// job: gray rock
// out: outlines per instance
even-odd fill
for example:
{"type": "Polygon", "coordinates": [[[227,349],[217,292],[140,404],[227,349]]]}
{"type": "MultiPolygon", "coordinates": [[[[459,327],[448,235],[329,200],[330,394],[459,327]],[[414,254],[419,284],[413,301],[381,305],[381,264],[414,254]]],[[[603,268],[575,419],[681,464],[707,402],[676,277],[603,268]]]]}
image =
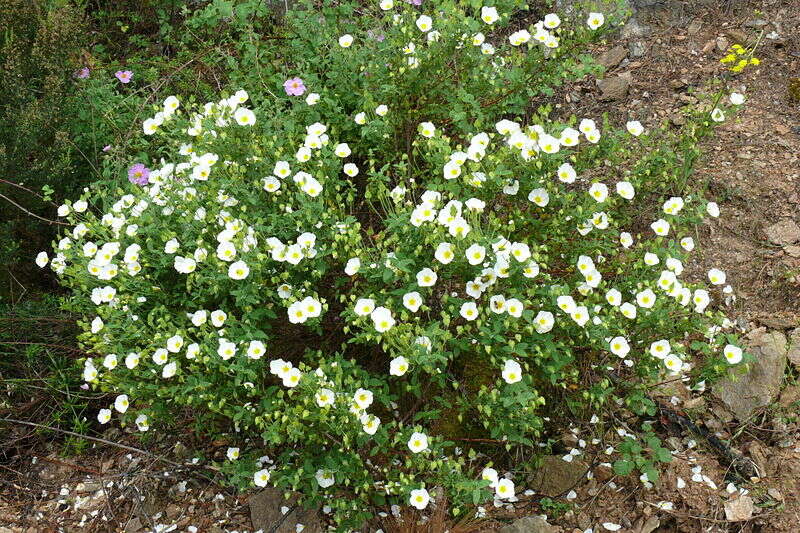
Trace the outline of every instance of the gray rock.
{"type": "Polygon", "coordinates": [[[613,68],[620,64],[624,60],[627,55],[625,48],[620,45],[618,45],[607,51],[600,56],[597,61],[607,69],[613,68]]]}
{"type": "Polygon", "coordinates": [[[601,92],[601,100],[620,100],[626,98],[632,79],[632,75],[628,72],[621,75],[602,79],[597,81],[597,85],[601,92]]]}
{"type": "Polygon", "coordinates": [[[800,368],[800,327],[792,331],[789,335],[789,346],[787,356],[790,362],[799,368],[800,368]]]}
{"type": "Polygon", "coordinates": [[[729,522],[738,522],[750,520],[752,517],[754,509],[753,499],[746,495],[740,495],[737,499],[728,501],[724,505],[724,507],[726,518],[729,522]]]}
{"type": "Polygon", "coordinates": [[[621,36],[623,39],[640,38],[648,36],[651,32],[650,26],[641,24],[634,18],[630,18],[621,31],[621,36]]]}
{"type": "Polygon", "coordinates": [[[646,53],[646,47],[644,43],[640,41],[632,41],[629,45],[629,49],[631,56],[636,57],[643,57],[646,53]]]}
{"type": "Polygon", "coordinates": [[[760,328],[747,335],[747,351],[753,354],[756,360],[750,367],[747,374],[737,374],[732,368],[730,377],[720,380],[714,387],[714,393],[736,416],[741,421],[746,420],[758,409],[771,403],[779,394],[787,361],[787,340],[784,334],[777,331],[767,332],[766,328],[760,328]]]}
{"type": "Polygon", "coordinates": [[[563,461],[560,456],[545,456],[540,467],[529,477],[528,481],[531,488],[538,493],[551,497],[556,497],[570,490],[583,480],[589,467],[583,462],[574,458],[571,462],[563,461]]]}
{"type": "Polygon", "coordinates": [[[551,525],[545,519],[540,516],[531,516],[518,519],[512,523],[501,528],[498,533],[560,533],[562,528],[551,525]]]}
{"type": "Polygon", "coordinates": [[[283,492],[274,488],[267,488],[249,497],[248,501],[253,529],[267,531],[275,533],[296,533],[296,524],[304,524],[304,533],[322,533],[323,527],[318,510],[310,509],[304,509],[298,502],[299,497],[295,495],[288,499],[283,498],[283,492]],[[290,509],[285,515],[282,510],[283,507],[290,509]]]}
{"type": "Polygon", "coordinates": [[[758,29],[765,27],[769,24],[766,20],[762,19],[754,19],[748,21],[744,23],[744,27],[758,29]]]}
{"type": "Polygon", "coordinates": [[[790,245],[800,241],[800,227],[794,220],[786,218],[768,227],[764,230],[770,242],[777,245],[790,245]]]}

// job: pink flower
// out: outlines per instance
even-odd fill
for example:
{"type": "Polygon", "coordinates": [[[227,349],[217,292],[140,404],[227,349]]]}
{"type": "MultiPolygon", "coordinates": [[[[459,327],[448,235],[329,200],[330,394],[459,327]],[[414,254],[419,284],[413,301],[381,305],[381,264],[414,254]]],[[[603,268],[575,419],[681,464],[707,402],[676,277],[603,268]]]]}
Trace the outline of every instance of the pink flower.
{"type": "Polygon", "coordinates": [[[88,67],[84,67],[80,69],[75,73],[75,77],[76,77],[80,79],[85,79],[89,77],[90,75],[90,70],[88,67]]]}
{"type": "Polygon", "coordinates": [[[284,88],[287,94],[291,96],[299,96],[303,94],[306,90],[305,86],[302,79],[297,77],[286,80],[284,83],[284,88]]]}
{"type": "Polygon", "coordinates": [[[125,70],[127,71],[117,71],[115,74],[116,77],[121,83],[126,84],[130,82],[133,75],[133,72],[129,71],[125,70]]]}

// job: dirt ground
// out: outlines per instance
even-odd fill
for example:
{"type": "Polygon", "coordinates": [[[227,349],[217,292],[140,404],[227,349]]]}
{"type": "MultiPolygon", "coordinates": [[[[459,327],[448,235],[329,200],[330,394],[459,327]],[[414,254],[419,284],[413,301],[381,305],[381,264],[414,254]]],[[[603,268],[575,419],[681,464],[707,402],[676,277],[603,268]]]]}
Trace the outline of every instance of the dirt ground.
{"type": "MultiPolygon", "coordinates": [[[[622,46],[627,56],[609,70],[608,77],[630,72],[632,81],[627,96],[610,102],[600,102],[598,90],[589,82],[578,99],[564,99],[563,108],[587,117],[607,110],[615,119],[636,118],[647,127],[666,119],[679,123],[681,107],[692,104],[691,91],[726,70],[718,61],[730,44],[761,38],[756,54],[762,64],[737,75],[725,74],[730,85],[747,96],[746,105],[736,118],[725,122],[706,143],[695,179],[709,181],[723,215],[697,233],[701,252],[692,268],[699,272],[714,267],[725,270],[737,294],[730,313],[747,329],[763,326],[780,331],[800,326],[800,235],[794,240],[790,223],[800,223],[800,103],[789,100],[790,79],[800,76],[800,2],[791,0],[681,2],[673,0],[643,8],[635,16],[642,27],[593,51],[598,55],[616,46],[622,46]]],[[[775,403],[744,422],[734,420],[711,395],[669,390],[664,398],[677,409],[690,412],[695,423],[723,439],[755,463],[759,477],[744,481],[730,476],[729,465],[700,438],[683,430],[664,435],[675,459],[665,467],[660,480],[649,488],[635,479],[617,478],[603,463],[603,446],[592,443],[595,427],[576,428],[578,438],[567,434],[565,445],[572,449],[580,438],[589,443],[580,449],[585,472],[569,493],[552,499],[564,505],[543,509],[539,495],[523,496],[524,483],[518,483],[520,499],[511,510],[486,505],[489,518],[471,531],[494,531],[518,517],[547,513],[551,528],[529,531],[602,532],[617,524],[622,532],[800,532],[800,438],[797,369],[790,369],[783,392],[775,403]]],[[[104,439],[134,447],[147,447],[147,454],[100,443],[80,457],[66,458],[59,456],[60,444],[37,439],[34,448],[26,444],[35,428],[19,426],[3,438],[20,443],[14,461],[0,465],[0,533],[54,531],[199,531],[203,532],[254,531],[246,495],[237,495],[215,483],[217,473],[203,467],[185,468],[169,462],[187,462],[182,450],[142,444],[117,429],[109,429],[104,439]]],[[[223,455],[224,446],[209,451],[223,455]]]]}

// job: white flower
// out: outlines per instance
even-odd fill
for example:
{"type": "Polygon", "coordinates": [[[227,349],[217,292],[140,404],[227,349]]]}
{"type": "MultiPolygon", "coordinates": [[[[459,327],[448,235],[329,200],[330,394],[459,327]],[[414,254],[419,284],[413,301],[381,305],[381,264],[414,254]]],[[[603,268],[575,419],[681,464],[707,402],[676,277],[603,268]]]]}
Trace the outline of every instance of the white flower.
{"type": "Polygon", "coordinates": [[[512,384],[517,382],[522,379],[522,370],[520,365],[515,361],[510,359],[505,361],[504,366],[502,373],[502,377],[508,384],[512,384]]]}
{"type": "Polygon", "coordinates": [[[339,143],[335,148],[334,152],[338,157],[343,158],[348,157],[352,152],[347,143],[339,143]]]}
{"type": "Polygon", "coordinates": [[[685,237],[680,240],[680,244],[686,251],[690,252],[694,249],[695,245],[694,241],[692,237],[685,237]]]}
{"type": "Polygon", "coordinates": [[[354,120],[357,124],[362,125],[366,124],[366,113],[362,112],[360,112],[355,115],[354,120]]]}
{"type": "Polygon", "coordinates": [[[723,111],[719,108],[715,108],[711,113],[711,119],[716,122],[721,122],[725,120],[725,116],[723,111]]]}
{"type": "Polygon", "coordinates": [[[551,29],[555,29],[560,25],[561,21],[557,14],[552,13],[545,16],[543,20],[543,24],[545,28],[551,29]]]}
{"type": "Polygon", "coordinates": [[[653,266],[658,264],[661,262],[660,261],[659,257],[655,254],[651,252],[647,252],[644,256],[644,260],[645,264],[649,266],[653,266]]]}
{"type": "Polygon", "coordinates": [[[632,184],[626,181],[616,183],[616,190],[619,195],[623,198],[629,200],[633,199],[635,195],[635,190],[632,184]]]}
{"type": "Polygon", "coordinates": [[[668,235],[670,228],[670,224],[663,219],[658,219],[657,221],[653,222],[650,226],[656,235],[660,236],[664,236],[668,235]]]}
{"type": "Polygon", "coordinates": [[[212,325],[218,328],[222,326],[227,318],[227,314],[221,310],[216,310],[210,313],[212,325]]]}
{"type": "Polygon", "coordinates": [[[255,472],[253,478],[254,484],[258,487],[266,487],[271,477],[270,473],[267,469],[263,469],[255,472]]]}
{"type": "Polygon", "coordinates": [[[421,135],[428,138],[432,138],[435,134],[436,129],[434,124],[431,122],[424,122],[419,125],[419,131],[421,135]]]}
{"type": "Polygon", "coordinates": [[[135,423],[139,431],[145,432],[149,430],[149,421],[147,415],[143,414],[139,414],[135,419],[135,423]]]}
{"type": "Polygon", "coordinates": [[[346,48],[350,47],[354,40],[353,36],[349,34],[346,34],[339,37],[338,42],[341,47],[346,48]]]}
{"type": "Polygon", "coordinates": [[[589,14],[586,22],[588,27],[593,30],[595,30],[602,26],[604,22],[604,14],[600,13],[593,12],[589,14]]]}
{"type": "Polygon", "coordinates": [[[296,368],[291,368],[282,378],[283,385],[289,388],[293,388],[298,385],[303,374],[296,368]]]}
{"type": "Polygon", "coordinates": [[[421,15],[416,21],[416,25],[420,31],[425,32],[429,31],[432,27],[432,18],[426,15],[421,15]]]}
{"type": "Polygon", "coordinates": [[[483,6],[481,10],[481,20],[485,23],[491,25],[499,19],[499,16],[496,8],[494,7],[483,6]]]}
{"type": "Polygon", "coordinates": [[[395,321],[390,310],[383,306],[377,307],[371,312],[370,316],[373,321],[374,326],[377,331],[382,333],[387,331],[393,327],[395,323],[395,321]]]}
{"type": "Polygon", "coordinates": [[[620,311],[626,318],[631,319],[635,319],[637,315],[637,308],[632,303],[626,302],[620,305],[620,311]]]}
{"type": "Polygon", "coordinates": [[[380,425],[380,420],[377,416],[369,414],[365,414],[359,419],[362,424],[362,430],[369,435],[374,435],[377,431],[380,425]]]}
{"type": "Polygon", "coordinates": [[[226,452],[226,455],[229,460],[233,461],[238,459],[239,458],[240,450],[238,447],[229,447],[226,452]]]}
{"type": "Polygon", "coordinates": [[[660,359],[664,359],[668,355],[671,350],[671,346],[668,340],[663,339],[658,341],[651,343],[649,350],[650,354],[654,357],[660,359]]]}
{"type": "Polygon", "coordinates": [[[524,309],[523,303],[519,299],[513,298],[506,301],[505,304],[506,310],[509,315],[516,318],[520,317],[524,309]]]}
{"type": "Polygon", "coordinates": [[[628,248],[633,245],[633,239],[630,233],[626,232],[622,232],[620,235],[620,242],[623,247],[628,248]]]}
{"type": "Polygon", "coordinates": [[[381,0],[380,4],[379,5],[382,10],[387,11],[393,8],[394,6],[394,1],[392,0],[381,0]]]}
{"type": "Polygon", "coordinates": [[[478,316],[478,310],[476,304],[473,302],[466,302],[461,305],[459,313],[462,317],[468,321],[475,320],[478,316]]]}
{"type": "Polygon", "coordinates": [[[614,354],[621,358],[623,358],[630,352],[630,348],[627,340],[624,337],[618,336],[609,341],[610,351],[614,354]]]}
{"type": "Polygon", "coordinates": [[[180,246],[179,242],[175,237],[166,242],[164,248],[164,252],[168,254],[172,254],[176,252],[180,246]]]}
{"type": "Polygon", "coordinates": [[[370,315],[375,308],[375,304],[374,300],[370,299],[362,298],[357,301],[354,307],[354,311],[357,315],[362,316],[366,316],[370,315]]]}
{"type": "Polygon", "coordinates": [[[401,376],[405,374],[409,368],[409,364],[407,359],[403,356],[399,356],[391,360],[390,365],[390,369],[389,374],[395,376],[401,376]]]}
{"type": "Polygon", "coordinates": [[[248,266],[245,262],[240,260],[235,262],[230,265],[228,271],[228,275],[231,279],[236,280],[241,280],[247,278],[249,274],[250,270],[248,266]]]}
{"type": "Polygon", "coordinates": [[[66,205],[67,204],[63,204],[58,207],[57,211],[57,215],[60,217],[66,217],[70,212],[71,211],[70,206],[66,205]]]}
{"type": "Polygon", "coordinates": [[[577,173],[570,163],[564,163],[557,169],[557,175],[560,182],[567,183],[573,183],[577,177],[577,173]]]}
{"type": "Polygon", "coordinates": [[[599,204],[605,201],[608,195],[608,188],[605,184],[601,183],[593,183],[589,190],[589,193],[595,201],[596,200],[599,204]]]}
{"type": "Polygon", "coordinates": [[[715,218],[719,216],[720,212],[718,205],[714,202],[709,202],[706,206],[706,211],[711,217],[715,217],[715,218]]]}
{"type": "Polygon", "coordinates": [[[343,167],[343,172],[350,177],[355,177],[359,172],[359,170],[357,166],[353,163],[346,163],[343,167]]]}
{"type": "Polygon", "coordinates": [[[308,316],[301,302],[294,302],[288,307],[287,312],[290,323],[303,323],[307,320],[308,316]]]}
{"type": "Polygon", "coordinates": [[[671,355],[666,356],[663,360],[665,366],[670,372],[675,373],[681,370],[683,364],[680,358],[674,354],[669,354],[671,355]]]}
{"type": "Polygon", "coordinates": [[[327,470],[320,469],[315,473],[315,477],[317,482],[322,489],[327,488],[331,486],[335,483],[335,478],[333,473],[327,470]]]}
{"type": "Polygon", "coordinates": [[[357,406],[361,409],[367,409],[373,402],[374,397],[372,392],[366,389],[358,388],[354,394],[353,400],[357,406]]]}
{"type": "Polygon", "coordinates": [[[238,108],[234,114],[234,118],[240,126],[251,126],[256,123],[256,118],[254,112],[248,109],[244,108],[238,108]]]}
{"type": "Polygon", "coordinates": [[[713,285],[723,285],[726,281],[726,276],[725,272],[715,268],[708,270],[708,277],[710,281],[713,285]]]}
{"type": "Polygon", "coordinates": [[[174,335],[167,340],[167,350],[172,353],[178,353],[181,349],[184,343],[184,338],[180,335],[174,335]]]}
{"type": "Polygon", "coordinates": [[[319,101],[321,96],[317,93],[309,93],[306,98],[306,103],[310,106],[316,105],[319,101]]]}
{"type": "Polygon", "coordinates": [[[162,369],[162,378],[167,379],[171,378],[176,374],[177,368],[177,364],[174,362],[170,362],[165,365],[162,369]]]}
{"type": "Polygon", "coordinates": [[[547,191],[543,188],[536,188],[531,191],[528,196],[528,200],[540,207],[545,207],[549,202],[549,195],[547,191]]]}
{"type": "Polygon", "coordinates": [[[410,311],[416,313],[419,308],[423,302],[421,295],[418,292],[415,291],[407,293],[403,297],[403,305],[410,311]]]}
{"type": "Polygon", "coordinates": [[[48,264],[49,260],[48,255],[46,252],[42,251],[36,256],[36,260],[35,261],[37,265],[41,268],[42,268],[48,264]]]}
{"type": "Polygon", "coordinates": [[[249,343],[246,353],[248,357],[255,360],[260,359],[264,355],[265,351],[265,347],[262,341],[254,340],[249,343]]]}
{"type": "Polygon", "coordinates": [[[125,413],[129,406],[129,399],[127,395],[122,394],[117,396],[114,403],[114,407],[117,411],[121,413],[125,413]]]}
{"type": "Polygon", "coordinates": [[[219,343],[217,353],[223,360],[227,360],[232,358],[236,354],[237,350],[236,344],[227,340],[223,338],[219,340],[219,343]]]}
{"type": "Polygon", "coordinates": [[[632,135],[637,137],[643,133],[644,129],[642,125],[639,121],[628,121],[626,124],[626,128],[628,132],[632,135]]]}
{"type": "Polygon", "coordinates": [[[347,275],[352,276],[356,274],[359,270],[361,266],[360,258],[355,257],[349,259],[346,264],[344,271],[347,275]]]}
{"type": "Polygon", "coordinates": [[[388,108],[386,105],[382,104],[375,108],[375,113],[379,116],[385,116],[388,112],[388,108]]]}
{"type": "Polygon", "coordinates": [[[435,285],[438,278],[437,274],[429,268],[425,268],[418,272],[416,276],[417,284],[421,287],[429,287],[435,285]]]}
{"type": "Polygon", "coordinates": [[[730,95],[730,102],[734,105],[741,105],[744,103],[745,99],[744,95],[741,94],[736,92],[732,92],[730,95]]]}
{"type": "Polygon", "coordinates": [[[96,317],[92,320],[91,325],[91,333],[97,333],[104,328],[104,324],[100,317],[96,317]]]}
{"type": "Polygon", "coordinates": [[[100,424],[105,424],[109,422],[111,418],[112,413],[110,409],[102,409],[98,412],[97,419],[100,424]]]}
{"type": "Polygon", "coordinates": [[[411,436],[408,442],[408,446],[410,450],[414,453],[419,453],[428,449],[428,437],[423,433],[418,432],[414,432],[411,436]]]}
{"type": "Polygon", "coordinates": [[[335,394],[331,389],[323,388],[319,389],[315,395],[315,399],[319,407],[326,407],[334,404],[335,398],[335,394]]]}
{"type": "Polygon", "coordinates": [[[423,488],[410,490],[409,504],[419,510],[422,510],[426,508],[430,500],[430,496],[427,490],[423,488]]]}
{"type": "Polygon", "coordinates": [[[733,345],[729,344],[724,347],[723,353],[728,363],[733,364],[738,364],[742,359],[743,354],[742,349],[733,345]]]}
{"type": "Polygon", "coordinates": [[[495,488],[495,492],[497,497],[501,499],[509,499],[515,497],[515,487],[514,483],[509,479],[505,478],[499,480],[495,488]]]}
{"type": "Polygon", "coordinates": [[[640,307],[645,308],[652,308],[656,300],[656,296],[651,289],[647,289],[636,294],[637,303],[640,307]]]}
{"type": "Polygon", "coordinates": [[[465,252],[466,258],[470,265],[477,265],[482,263],[485,257],[486,250],[483,246],[476,244],[472,244],[465,252]]]}

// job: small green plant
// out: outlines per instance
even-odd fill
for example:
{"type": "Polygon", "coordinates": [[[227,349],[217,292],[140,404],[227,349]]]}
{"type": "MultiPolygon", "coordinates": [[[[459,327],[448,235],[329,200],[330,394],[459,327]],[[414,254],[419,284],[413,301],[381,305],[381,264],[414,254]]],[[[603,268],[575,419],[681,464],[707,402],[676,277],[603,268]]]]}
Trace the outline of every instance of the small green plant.
{"type": "Polygon", "coordinates": [[[646,482],[654,482],[658,480],[658,463],[670,463],[672,459],[672,453],[661,445],[661,440],[655,435],[651,423],[644,423],[641,427],[642,433],[638,435],[626,434],[623,441],[616,448],[622,457],[613,463],[613,471],[619,475],[627,475],[635,471],[640,472],[642,480],[646,482]]]}
{"type": "Polygon", "coordinates": [[[556,501],[548,497],[545,497],[538,501],[542,511],[549,516],[556,518],[566,513],[572,509],[572,505],[566,502],[556,501]]]}

